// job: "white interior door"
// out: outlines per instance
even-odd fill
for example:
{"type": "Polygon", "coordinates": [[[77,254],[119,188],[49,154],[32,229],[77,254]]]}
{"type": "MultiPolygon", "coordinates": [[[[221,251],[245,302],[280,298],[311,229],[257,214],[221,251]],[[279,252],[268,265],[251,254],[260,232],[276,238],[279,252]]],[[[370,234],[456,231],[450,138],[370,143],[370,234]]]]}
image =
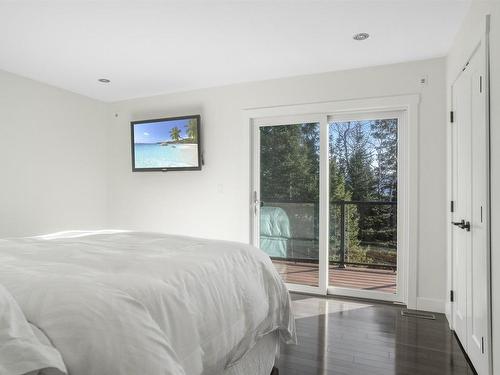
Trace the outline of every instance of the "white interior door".
{"type": "Polygon", "coordinates": [[[454,329],[479,374],[489,374],[489,332],[490,328],[489,305],[489,292],[488,193],[489,180],[488,175],[488,144],[487,109],[485,76],[486,64],[484,44],[481,44],[453,86],[453,108],[454,112],[453,137],[453,192],[455,209],[453,215],[454,228],[452,233],[453,249],[453,280],[454,300],[453,309],[454,329]]]}
{"type": "Polygon", "coordinates": [[[468,301],[468,336],[469,340],[468,347],[469,355],[479,374],[486,374],[488,367],[488,358],[486,346],[488,342],[489,316],[489,302],[488,298],[489,284],[488,259],[489,255],[488,242],[488,161],[488,132],[486,114],[486,96],[484,84],[485,68],[484,48],[480,48],[469,63],[471,88],[471,210],[470,214],[471,222],[470,283],[468,301]]]}
{"type": "Polygon", "coordinates": [[[452,230],[453,252],[453,270],[454,298],[453,311],[454,329],[465,348],[467,340],[467,300],[468,284],[470,277],[469,261],[470,245],[470,237],[468,231],[463,229],[463,224],[470,220],[470,203],[471,171],[470,167],[471,151],[470,144],[471,122],[470,80],[468,74],[462,74],[453,87],[454,118],[453,129],[453,169],[454,211],[452,217],[454,226],[452,230]]]}

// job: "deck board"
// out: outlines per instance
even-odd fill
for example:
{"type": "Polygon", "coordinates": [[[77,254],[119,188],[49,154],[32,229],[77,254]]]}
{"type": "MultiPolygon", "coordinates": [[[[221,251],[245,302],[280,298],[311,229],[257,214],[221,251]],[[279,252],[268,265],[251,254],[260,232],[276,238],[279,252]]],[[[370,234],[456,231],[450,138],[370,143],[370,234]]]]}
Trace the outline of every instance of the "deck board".
{"type": "MultiPolygon", "coordinates": [[[[396,293],[396,279],[397,273],[391,270],[373,269],[358,267],[352,267],[340,268],[336,266],[330,266],[329,273],[330,286],[342,287],[376,291],[390,293],[396,293]]],[[[302,263],[290,261],[272,260],[275,266],[285,282],[289,283],[313,286],[317,286],[319,277],[318,264],[310,263],[302,263]]]]}

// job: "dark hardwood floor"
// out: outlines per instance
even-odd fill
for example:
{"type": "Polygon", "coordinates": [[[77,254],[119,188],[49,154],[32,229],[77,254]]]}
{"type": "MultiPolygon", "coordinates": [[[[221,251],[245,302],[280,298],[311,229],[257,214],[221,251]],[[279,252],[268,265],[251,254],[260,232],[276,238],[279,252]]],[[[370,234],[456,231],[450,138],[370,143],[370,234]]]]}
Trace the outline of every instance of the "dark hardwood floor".
{"type": "Polygon", "coordinates": [[[293,303],[297,318],[298,345],[282,345],[280,359],[278,363],[280,375],[317,375],[321,374],[358,375],[389,375],[393,374],[420,375],[474,374],[461,350],[458,342],[449,328],[444,315],[436,313],[436,320],[430,320],[401,316],[401,307],[395,305],[328,298],[321,298],[304,295],[292,294],[293,303]]]}

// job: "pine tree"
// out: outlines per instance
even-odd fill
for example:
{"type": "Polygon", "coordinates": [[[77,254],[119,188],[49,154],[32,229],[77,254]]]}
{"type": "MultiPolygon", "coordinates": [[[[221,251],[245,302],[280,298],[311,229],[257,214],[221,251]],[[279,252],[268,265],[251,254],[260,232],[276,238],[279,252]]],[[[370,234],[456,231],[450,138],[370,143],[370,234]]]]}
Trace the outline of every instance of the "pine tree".
{"type": "MultiPolygon", "coordinates": [[[[380,120],[337,122],[330,124],[329,130],[330,190],[330,259],[339,259],[340,227],[340,208],[343,202],[360,202],[345,204],[345,241],[348,261],[366,263],[377,261],[384,246],[396,249],[396,206],[367,204],[362,203],[368,201],[397,201],[397,119],[380,120]],[[376,251],[371,250],[373,244],[376,251]]],[[[299,124],[301,125],[261,127],[260,131],[261,137],[261,201],[272,200],[286,202],[313,202],[317,206],[319,202],[319,124],[299,124]]],[[[300,214],[294,213],[291,222],[292,226],[310,225],[312,214],[300,214]]],[[[314,217],[314,234],[319,235],[317,217],[314,217]]],[[[317,245],[310,248],[317,251],[317,245]]]]}
{"type": "MultiPolygon", "coordinates": [[[[397,202],[397,119],[385,119],[372,122],[371,131],[371,137],[373,141],[373,145],[376,155],[376,165],[375,172],[377,176],[377,200],[397,202]]],[[[390,247],[396,248],[397,243],[396,232],[396,227],[397,213],[396,206],[386,205],[374,207],[374,214],[373,227],[369,241],[384,244],[390,247]]]]}
{"type": "Polygon", "coordinates": [[[316,151],[317,143],[314,139],[314,132],[319,133],[316,124],[304,124],[300,126],[272,126],[260,128],[261,150],[260,158],[261,164],[261,200],[275,200],[309,202],[317,201],[319,196],[319,156],[316,151]]]}
{"type": "MultiPolygon", "coordinates": [[[[336,148],[345,144],[334,139],[339,134],[335,132],[335,125],[330,126],[330,143],[329,141],[330,155],[329,171],[330,179],[330,251],[329,260],[340,261],[341,229],[341,212],[342,202],[348,202],[352,200],[352,195],[346,186],[346,178],[345,178],[348,162],[349,161],[336,153],[336,148]]],[[[355,253],[359,247],[359,242],[358,237],[359,227],[358,223],[359,217],[357,210],[353,209],[348,205],[345,205],[345,241],[346,261],[350,253],[355,253]]],[[[342,135],[347,135],[348,131],[343,131],[346,129],[340,129],[342,135]]]]}
{"type": "Polygon", "coordinates": [[[289,213],[292,238],[297,232],[306,234],[298,235],[303,238],[293,240],[295,255],[318,259],[319,225],[319,128],[317,123],[299,125],[262,127],[260,131],[261,149],[260,159],[261,175],[261,201],[271,200],[276,202],[269,204],[281,207],[289,213]],[[293,202],[291,205],[285,202],[293,202]]]}

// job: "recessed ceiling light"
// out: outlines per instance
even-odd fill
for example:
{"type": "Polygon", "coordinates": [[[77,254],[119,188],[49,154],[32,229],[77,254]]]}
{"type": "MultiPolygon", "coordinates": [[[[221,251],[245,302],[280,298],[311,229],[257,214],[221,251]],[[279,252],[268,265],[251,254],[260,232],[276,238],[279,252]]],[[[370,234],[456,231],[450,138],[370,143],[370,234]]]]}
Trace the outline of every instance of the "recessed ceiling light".
{"type": "Polygon", "coordinates": [[[353,36],[353,38],[354,40],[361,41],[368,39],[370,35],[367,33],[358,33],[353,36]]]}
{"type": "Polygon", "coordinates": [[[104,83],[108,83],[112,82],[108,79],[104,78],[102,78],[98,79],[99,82],[104,83]]]}

